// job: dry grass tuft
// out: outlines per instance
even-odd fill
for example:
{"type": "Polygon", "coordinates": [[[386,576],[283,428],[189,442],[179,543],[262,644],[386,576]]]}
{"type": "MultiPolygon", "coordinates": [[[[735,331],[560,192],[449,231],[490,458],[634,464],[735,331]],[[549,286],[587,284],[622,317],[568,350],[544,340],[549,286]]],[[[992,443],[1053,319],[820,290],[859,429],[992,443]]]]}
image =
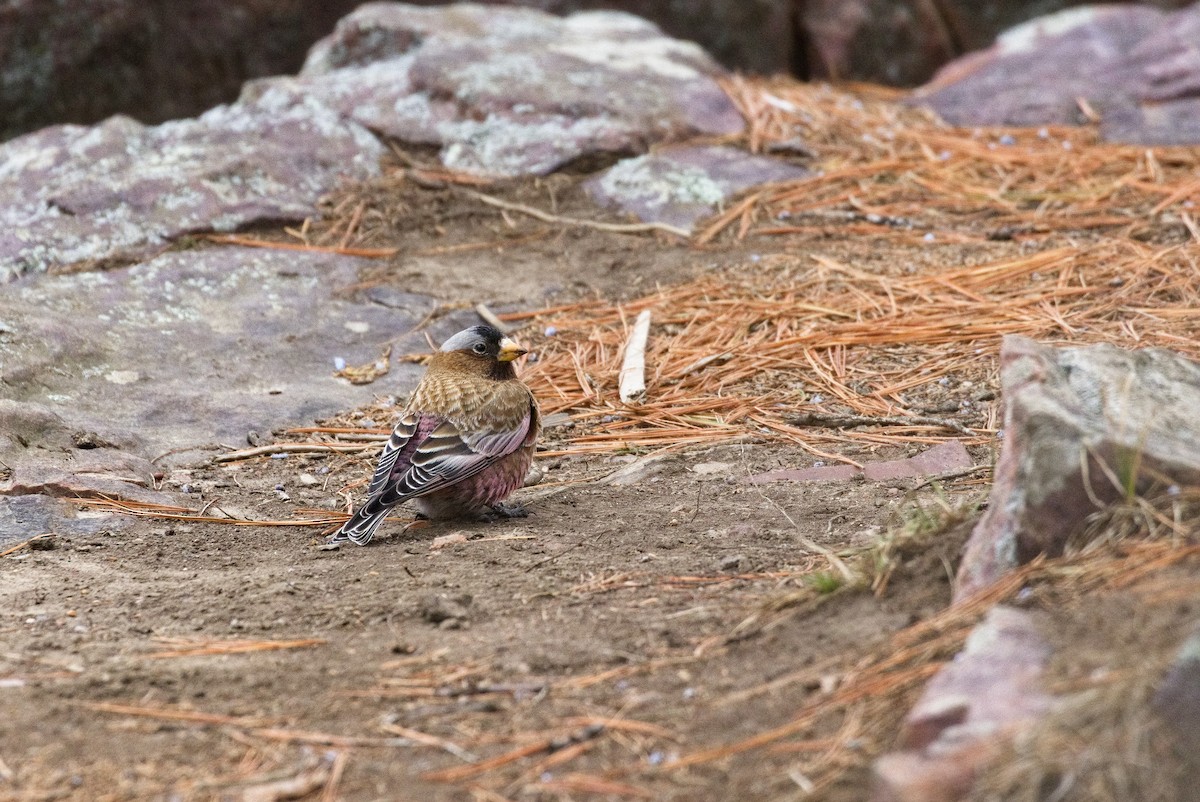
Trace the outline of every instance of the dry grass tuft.
{"type": "Polygon", "coordinates": [[[1182,784],[1186,770],[1172,746],[1173,739],[1148,707],[1155,685],[1167,667],[1162,661],[1151,661],[1102,687],[1074,694],[1029,736],[1013,744],[983,775],[976,790],[978,798],[1010,802],[1126,802],[1175,802],[1189,797],[1182,784]]]}

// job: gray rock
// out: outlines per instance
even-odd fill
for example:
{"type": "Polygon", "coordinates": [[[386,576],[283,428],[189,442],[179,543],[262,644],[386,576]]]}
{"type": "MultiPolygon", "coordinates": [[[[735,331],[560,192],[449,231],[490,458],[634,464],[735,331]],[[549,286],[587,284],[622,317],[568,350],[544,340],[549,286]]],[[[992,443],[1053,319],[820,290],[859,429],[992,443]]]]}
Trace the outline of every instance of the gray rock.
{"type": "MultiPolygon", "coordinates": [[[[0,494],[15,496],[38,494],[67,498],[105,496],[146,501],[166,500],[153,490],[155,467],[144,458],[120,451],[114,440],[127,447],[137,444],[137,438],[130,433],[114,432],[107,437],[75,428],[60,415],[38,403],[0,397],[0,494]]],[[[0,532],[5,527],[0,519],[0,532]]]]}
{"type": "Polygon", "coordinates": [[[90,260],[127,259],[148,254],[181,234],[200,231],[227,231],[254,221],[298,219],[314,213],[317,199],[346,179],[363,179],[378,174],[382,145],[366,130],[310,98],[268,90],[251,102],[217,107],[198,118],[147,127],[129,118],[115,117],[95,127],[56,126],[0,144],[0,282],[24,273],[90,260]]]}
{"type": "Polygon", "coordinates": [[[1009,740],[1020,735],[1051,709],[1053,699],[1039,686],[1052,652],[1029,612],[997,605],[971,633],[962,651],[934,677],[906,719],[899,738],[900,750],[880,757],[873,767],[872,801],[877,802],[945,802],[966,799],[978,771],[1009,740]]]}
{"type": "Polygon", "coordinates": [[[676,146],[659,149],[653,153],[621,161],[605,172],[588,180],[584,188],[598,204],[618,207],[646,222],[661,222],[690,231],[696,222],[718,210],[734,194],[760,184],[800,179],[809,175],[808,171],[778,159],[752,155],[735,148],[715,146],[676,146]]]}
{"type": "Polygon", "coordinates": [[[1191,635],[1182,647],[1175,662],[1164,678],[1153,700],[1153,706],[1173,730],[1180,746],[1179,752],[1190,757],[1193,764],[1193,771],[1200,771],[1200,630],[1191,635]]]}
{"type": "Polygon", "coordinates": [[[937,76],[917,93],[916,101],[928,105],[955,125],[1011,125],[1080,124],[1087,121],[1077,100],[1082,97],[1101,115],[1100,132],[1106,140],[1150,145],[1193,144],[1200,141],[1200,56],[1194,44],[1200,39],[1200,5],[1168,13],[1147,6],[1086,6],[1039,18],[1007,31],[988,50],[970,54],[944,67],[937,76]]]}
{"type": "Polygon", "coordinates": [[[94,535],[104,531],[112,531],[126,527],[132,519],[122,516],[82,512],[76,505],[44,495],[23,495],[8,497],[0,497],[0,547],[51,532],[62,535],[94,535]]]}
{"type": "Polygon", "coordinates": [[[535,10],[464,4],[429,9],[398,3],[371,3],[340,21],[334,34],[314,46],[300,76],[251,82],[244,91],[244,101],[276,90],[315,98],[368,128],[407,142],[441,146],[442,163],[453,169],[497,176],[544,174],[579,157],[596,152],[638,152],[651,143],[697,134],[730,134],[742,131],[742,118],[714,80],[723,70],[695,44],[665,37],[653,24],[628,14],[589,11],[561,19],[535,10]]]}
{"type": "Polygon", "coordinates": [[[1052,348],[1022,337],[1008,336],[1001,347],[1001,384],[1005,406],[1004,437],[988,509],[971,534],[956,582],[955,599],[962,599],[1000,577],[1003,573],[1043,553],[1057,556],[1089,515],[1131,493],[1143,495],[1164,491],[1171,482],[1186,486],[1200,483],[1200,365],[1165,349],[1123,350],[1110,345],[1052,348]]]}
{"type": "MultiPolygon", "coordinates": [[[[362,260],[331,255],[230,247],[170,253],[134,267],[98,273],[29,277],[10,286],[0,300],[0,315],[12,328],[0,336],[0,423],[11,423],[0,443],[0,457],[30,489],[39,481],[55,483],[43,470],[42,456],[56,456],[66,466],[114,452],[109,448],[77,449],[72,433],[90,431],[128,453],[150,460],[176,448],[190,450],[161,461],[160,465],[196,460],[204,444],[244,444],[248,430],[267,432],[284,424],[306,422],[367,402],[377,395],[405,392],[414,385],[421,368],[403,362],[368,387],[355,387],[333,376],[336,357],[353,366],[377,361],[384,346],[420,322],[433,302],[422,296],[392,295],[389,305],[337,299],[335,289],[356,283],[362,260]],[[38,455],[27,470],[20,460],[38,455]]],[[[465,312],[440,321],[430,334],[437,339],[475,320],[465,312]]],[[[422,335],[412,334],[395,342],[396,353],[428,350],[422,335]]]]}

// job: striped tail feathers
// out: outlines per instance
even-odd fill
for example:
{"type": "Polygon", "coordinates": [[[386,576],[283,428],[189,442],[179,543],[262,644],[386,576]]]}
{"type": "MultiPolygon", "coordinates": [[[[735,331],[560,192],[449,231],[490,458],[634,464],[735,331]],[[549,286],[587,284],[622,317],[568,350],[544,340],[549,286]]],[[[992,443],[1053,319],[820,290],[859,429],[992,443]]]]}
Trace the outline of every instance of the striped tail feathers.
{"type": "Polygon", "coordinates": [[[379,498],[374,498],[361,505],[351,518],[343,525],[331,540],[331,542],[343,541],[348,539],[358,545],[366,545],[373,538],[374,534],[392,508],[392,505],[380,503],[379,498]]]}

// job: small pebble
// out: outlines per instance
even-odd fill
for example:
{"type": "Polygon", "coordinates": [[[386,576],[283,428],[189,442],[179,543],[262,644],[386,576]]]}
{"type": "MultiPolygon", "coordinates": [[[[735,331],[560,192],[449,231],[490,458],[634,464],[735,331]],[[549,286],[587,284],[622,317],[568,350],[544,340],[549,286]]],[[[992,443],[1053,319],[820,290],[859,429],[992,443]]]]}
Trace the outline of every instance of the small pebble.
{"type": "Polygon", "coordinates": [[[548,337],[552,337],[557,335],[558,331],[555,326],[547,326],[544,331],[544,336],[548,337]]]}
{"type": "Polygon", "coordinates": [[[430,545],[430,550],[438,550],[450,545],[467,542],[468,538],[463,532],[453,532],[434,538],[430,545]]]}
{"type": "Polygon", "coordinates": [[[924,242],[935,242],[936,238],[935,234],[931,232],[927,232],[923,237],[924,242]]]}
{"type": "Polygon", "coordinates": [[[1001,145],[1007,146],[1011,146],[1016,144],[1016,140],[1013,136],[1009,134],[1005,134],[1000,137],[999,141],[1001,145]]]}
{"type": "Polygon", "coordinates": [[[346,366],[346,362],[344,358],[339,356],[333,358],[333,363],[335,370],[339,371],[344,370],[346,366]]]}
{"type": "Polygon", "coordinates": [[[738,569],[746,558],[744,554],[734,554],[721,559],[718,564],[718,570],[723,571],[734,571],[738,569]]]}

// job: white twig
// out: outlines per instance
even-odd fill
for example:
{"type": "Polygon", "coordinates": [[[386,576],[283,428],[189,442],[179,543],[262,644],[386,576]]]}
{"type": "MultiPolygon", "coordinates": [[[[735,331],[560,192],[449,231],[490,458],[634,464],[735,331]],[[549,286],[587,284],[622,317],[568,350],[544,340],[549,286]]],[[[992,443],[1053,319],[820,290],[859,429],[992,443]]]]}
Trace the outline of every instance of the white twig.
{"type": "Polygon", "coordinates": [[[479,317],[502,333],[507,335],[513,328],[503,321],[488,307],[484,303],[479,303],[475,305],[475,310],[479,317]]]}
{"type": "Polygon", "coordinates": [[[651,317],[650,310],[644,310],[638,315],[626,345],[622,366],[619,376],[619,398],[624,403],[630,403],[639,400],[645,394],[645,350],[648,338],[651,317]]]}

